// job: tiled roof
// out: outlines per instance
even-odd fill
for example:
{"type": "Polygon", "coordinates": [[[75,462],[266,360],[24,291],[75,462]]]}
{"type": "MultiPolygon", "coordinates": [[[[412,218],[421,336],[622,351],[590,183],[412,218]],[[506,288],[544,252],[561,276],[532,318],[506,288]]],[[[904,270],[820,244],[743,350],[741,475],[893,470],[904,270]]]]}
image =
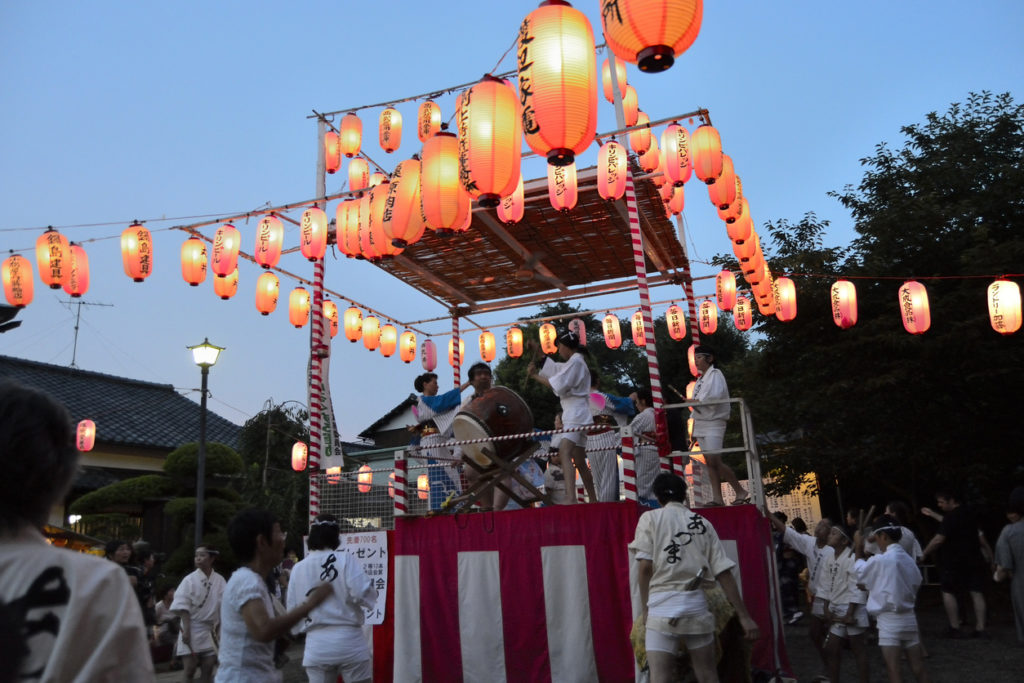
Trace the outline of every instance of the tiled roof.
{"type": "MultiPolygon", "coordinates": [[[[47,392],[63,403],[71,414],[73,420],[90,419],[96,423],[98,444],[173,450],[181,445],[198,439],[199,421],[199,405],[180,394],[170,385],[147,382],[73,368],[59,366],[0,355],[0,376],[47,392]]],[[[237,447],[241,427],[208,410],[207,417],[207,441],[237,447]]]]}

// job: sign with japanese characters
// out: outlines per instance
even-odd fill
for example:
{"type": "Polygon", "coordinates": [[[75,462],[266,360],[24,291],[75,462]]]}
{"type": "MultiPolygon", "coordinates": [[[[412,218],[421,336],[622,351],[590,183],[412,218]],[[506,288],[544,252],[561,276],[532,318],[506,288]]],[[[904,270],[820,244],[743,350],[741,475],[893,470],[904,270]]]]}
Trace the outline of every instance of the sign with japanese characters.
{"type": "Polygon", "coordinates": [[[385,531],[370,531],[366,532],[340,534],[340,548],[359,561],[368,577],[372,580],[378,592],[378,598],[374,607],[365,611],[365,624],[376,625],[383,623],[388,579],[388,558],[387,535],[385,531]]]}

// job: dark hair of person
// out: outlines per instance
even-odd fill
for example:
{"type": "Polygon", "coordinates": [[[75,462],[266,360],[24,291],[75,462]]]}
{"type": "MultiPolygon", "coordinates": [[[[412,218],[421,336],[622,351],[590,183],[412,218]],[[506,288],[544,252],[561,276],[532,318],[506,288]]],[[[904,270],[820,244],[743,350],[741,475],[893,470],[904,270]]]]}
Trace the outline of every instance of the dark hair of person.
{"type": "Polygon", "coordinates": [[[1024,486],[1016,486],[1011,492],[1008,502],[1007,511],[1019,515],[1024,516],[1024,486]]]}
{"type": "Polygon", "coordinates": [[[122,546],[130,545],[126,541],[119,539],[112,539],[106,543],[104,547],[105,555],[108,559],[112,559],[115,552],[122,546]]]}
{"type": "Polygon", "coordinates": [[[75,447],[72,421],[65,407],[49,395],[41,391],[23,386],[10,380],[0,380],[0,465],[4,474],[0,477],[0,531],[14,531],[26,524],[42,528],[50,510],[66,493],[76,473],[79,454],[75,447]]]}
{"type": "Polygon", "coordinates": [[[784,523],[788,521],[788,516],[785,512],[781,511],[776,511],[771,513],[777,518],[784,523]]]}
{"type": "Polygon", "coordinates": [[[898,521],[900,525],[906,526],[910,518],[910,509],[908,505],[902,501],[896,500],[888,503],[887,507],[891,512],[891,516],[898,521]]]}
{"type": "Polygon", "coordinates": [[[198,546],[197,545],[197,550],[200,548],[204,549],[207,553],[214,556],[218,556],[220,553],[216,546],[212,544],[204,543],[198,546]]]}
{"type": "Polygon", "coordinates": [[[230,521],[227,528],[227,534],[229,543],[237,558],[242,563],[251,562],[255,557],[258,544],[257,539],[262,535],[268,543],[272,542],[273,536],[273,525],[279,521],[273,513],[263,509],[251,508],[241,512],[230,521]]]}
{"type": "Polygon", "coordinates": [[[881,515],[875,522],[875,527],[874,532],[876,535],[881,533],[885,535],[894,543],[898,543],[902,538],[902,531],[900,521],[894,517],[889,515],[881,515]]]}
{"type": "Polygon", "coordinates": [[[556,338],[556,343],[559,344],[564,345],[575,353],[579,353],[585,356],[589,356],[589,353],[585,346],[581,346],[579,338],[573,331],[567,331],[556,338]]]}
{"type": "Polygon", "coordinates": [[[149,558],[154,556],[154,552],[148,548],[142,548],[137,551],[133,551],[134,553],[135,560],[138,565],[143,565],[149,558]]]}
{"type": "Polygon", "coordinates": [[[338,548],[340,541],[340,529],[337,517],[329,514],[320,514],[311,525],[307,542],[309,550],[332,550],[338,548]]]}
{"type": "Polygon", "coordinates": [[[661,473],[654,480],[652,487],[652,491],[658,501],[662,506],[670,502],[677,502],[685,504],[687,501],[687,485],[684,479],[675,474],[667,473],[661,473]]]}
{"type": "Polygon", "coordinates": [[[794,530],[796,530],[798,533],[805,534],[809,531],[806,522],[800,517],[794,517],[790,523],[794,530]]]}
{"type": "Polygon", "coordinates": [[[492,371],[489,365],[481,361],[470,366],[467,373],[467,377],[470,382],[474,381],[476,374],[480,372],[485,372],[489,375],[493,375],[492,371]]]}
{"type": "Polygon", "coordinates": [[[938,499],[940,497],[950,501],[953,501],[959,504],[963,504],[964,500],[961,494],[949,487],[944,487],[936,490],[935,495],[938,499]]]}
{"type": "Polygon", "coordinates": [[[437,374],[432,372],[426,372],[416,377],[414,381],[414,387],[416,391],[422,393],[424,390],[426,384],[432,380],[437,378],[437,374]]]}
{"type": "Polygon", "coordinates": [[[653,398],[651,389],[648,387],[638,387],[636,390],[637,397],[644,401],[645,405],[649,406],[653,406],[653,398]]]}

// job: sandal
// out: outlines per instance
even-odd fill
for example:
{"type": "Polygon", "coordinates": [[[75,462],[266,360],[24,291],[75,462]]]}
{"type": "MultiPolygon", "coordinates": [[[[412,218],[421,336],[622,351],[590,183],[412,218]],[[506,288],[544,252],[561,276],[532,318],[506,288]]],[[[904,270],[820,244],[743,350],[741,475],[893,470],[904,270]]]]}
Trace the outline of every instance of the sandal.
{"type": "Polygon", "coordinates": [[[749,504],[751,502],[751,498],[749,494],[743,498],[738,498],[731,503],[733,506],[749,504]]]}

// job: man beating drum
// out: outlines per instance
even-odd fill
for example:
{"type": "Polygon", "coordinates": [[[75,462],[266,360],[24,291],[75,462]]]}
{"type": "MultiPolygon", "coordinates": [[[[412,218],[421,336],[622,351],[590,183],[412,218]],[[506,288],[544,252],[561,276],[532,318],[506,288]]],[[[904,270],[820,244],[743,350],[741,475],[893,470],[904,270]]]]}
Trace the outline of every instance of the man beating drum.
{"type": "Polygon", "coordinates": [[[451,449],[442,445],[452,438],[452,423],[461,406],[461,392],[472,383],[467,382],[440,395],[437,375],[430,371],[417,377],[413,383],[416,391],[421,393],[414,411],[419,424],[409,428],[418,433],[420,446],[428,461],[430,481],[430,509],[436,509],[453,493],[461,493],[461,481],[458,460],[454,460],[451,449]]]}

